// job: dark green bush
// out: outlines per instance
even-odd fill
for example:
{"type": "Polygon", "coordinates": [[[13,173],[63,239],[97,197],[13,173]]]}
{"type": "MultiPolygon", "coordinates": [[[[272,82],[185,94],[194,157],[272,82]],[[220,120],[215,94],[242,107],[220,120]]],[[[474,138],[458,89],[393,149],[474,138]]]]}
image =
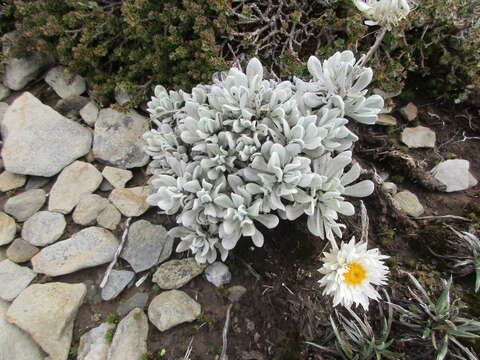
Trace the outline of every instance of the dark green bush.
{"type": "Polygon", "coordinates": [[[146,100],[154,84],[163,84],[167,87],[188,89],[193,84],[211,79],[212,73],[228,66],[225,60],[219,56],[219,47],[216,41],[230,29],[225,15],[223,0],[98,0],[43,0],[35,1],[21,0],[15,2],[15,13],[16,27],[23,36],[23,40],[20,45],[21,52],[37,50],[51,55],[71,71],[86,77],[98,101],[106,103],[111,101],[115,90],[126,92],[131,96],[130,106],[146,100]]]}

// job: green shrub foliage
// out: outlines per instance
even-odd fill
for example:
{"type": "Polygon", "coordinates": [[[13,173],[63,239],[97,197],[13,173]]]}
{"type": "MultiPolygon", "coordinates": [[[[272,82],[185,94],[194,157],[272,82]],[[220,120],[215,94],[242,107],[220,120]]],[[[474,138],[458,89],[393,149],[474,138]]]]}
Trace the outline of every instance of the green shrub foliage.
{"type": "Polygon", "coordinates": [[[228,67],[224,59],[219,56],[219,47],[216,40],[230,29],[223,9],[224,4],[223,0],[122,0],[61,0],[35,1],[16,1],[16,27],[23,35],[22,51],[36,50],[52,55],[62,64],[67,66],[69,70],[85,76],[94,90],[98,100],[108,103],[115,91],[127,92],[131,98],[131,106],[146,99],[152,88],[151,84],[161,83],[176,88],[190,88],[191,84],[209,80],[214,72],[228,67]]]}

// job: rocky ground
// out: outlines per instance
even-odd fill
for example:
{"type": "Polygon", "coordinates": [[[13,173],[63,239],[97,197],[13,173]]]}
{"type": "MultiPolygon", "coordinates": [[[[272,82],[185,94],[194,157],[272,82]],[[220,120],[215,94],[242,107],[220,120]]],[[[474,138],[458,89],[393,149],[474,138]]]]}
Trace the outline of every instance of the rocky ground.
{"type": "MultiPolygon", "coordinates": [[[[199,265],[189,256],[172,253],[173,243],[165,231],[174,224],[174,219],[159,214],[144,201],[152,191],[149,185],[148,157],[143,151],[142,134],[151,126],[141,110],[122,113],[112,108],[100,109],[89,99],[86,82],[38,55],[9,62],[0,91],[0,118],[3,171],[0,175],[0,205],[3,209],[0,215],[0,359],[36,360],[41,359],[60,360],[213,359],[221,357],[225,322],[229,325],[227,353],[230,359],[255,360],[323,359],[322,354],[304,344],[306,340],[325,341],[329,308],[318,289],[317,258],[324,244],[308,233],[304,221],[281,223],[276,230],[266,230],[266,247],[254,251],[246,244],[235,250],[225,265],[216,263],[208,267],[199,265]]],[[[462,230],[480,222],[477,180],[480,176],[480,140],[471,132],[479,122],[466,112],[457,117],[425,102],[397,104],[390,98],[393,113],[381,115],[378,125],[369,128],[356,126],[354,130],[361,138],[356,153],[368,176],[378,182],[375,194],[365,201],[371,220],[371,242],[392,257],[391,292],[400,291],[403,268],[427,278],[437,276],[442,261],[418,250],[419,244],[442,237],[446,221],[462,230]]],[[[359,218],[349,220],[349,236],[358,232],[359,218]]],[[[471,294],[471,280],[467,277],[464,293],[471,294]]]]}

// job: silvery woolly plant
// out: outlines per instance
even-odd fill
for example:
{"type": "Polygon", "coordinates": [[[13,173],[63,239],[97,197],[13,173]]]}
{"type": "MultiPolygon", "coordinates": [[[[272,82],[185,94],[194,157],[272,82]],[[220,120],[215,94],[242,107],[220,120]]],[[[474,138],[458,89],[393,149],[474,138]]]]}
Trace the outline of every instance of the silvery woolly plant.
{"type": "Polygon", "coordinates": [[[251,238],[255,246],[262,247],[264,240],[259,224],[271,229],[278,225],[279,218],[293,220],[304,214],[308,216],[308,228],[314,234],[333,242],[335,235],[341,238],[343,225],[339,221],[339,215],[354,215],[354,207],[345,197],[365,197],[373,192],[373,183],[368,180],[356,182],[362,172],[360,166],[352,161],[351,146],[359,138],[346,127],[350,119],[366,124],[373,124],[383,106],[383,99],[377,95],[367,96],[367,87],[372,78],[372,70],[359,66],[350,50],[337,54],[322,63],[313,56],[307,63],[312,76],[310,80],[277,81],[265,79],[262,64],[255,58],[249,61],[245,72],[237,68],[218,75],[210,85],[199,85],[189,93],[181,91],[168,91],[160,85],[155,88],[155,94],[147,106],[156,127],[144,135],[147,144],[146,151],[153,159],[150,165],[154,174],[151,183],[157,192],[148,198],[149,203],[160,208],[165,214],[176,215],[178,226],[170,230],[170,236],[181,239],[176,251],[191,250],[198,262],[214,262],[218,252],[223,260],[242,238],[251,238]]]}

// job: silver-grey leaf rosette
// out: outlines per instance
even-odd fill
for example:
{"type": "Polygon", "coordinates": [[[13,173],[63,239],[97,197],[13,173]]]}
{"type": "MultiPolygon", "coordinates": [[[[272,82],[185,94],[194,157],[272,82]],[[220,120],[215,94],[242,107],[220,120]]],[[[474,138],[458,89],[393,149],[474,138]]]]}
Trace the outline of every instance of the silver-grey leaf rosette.
{"type": "Polygon", "coordinates": [[[352,120],[365,124],[374,124],[383,106],[383,99],[378,95],[367,96],[367,88],[372,78],[372,69],[359,66],[350,50],[334,55],[322,63],[313,56],[308,62],[308,68],[312,76],[311,80],[276,81],[264,79],[263,66],[255,57],[248,64],[245,72],[235,67],[215,79],[213,85],[198,85],[191,93],[170,91],[158,85],[148,107],[155,128],[145,134],[146,151],[153,159],[150,165],[153,171],[152,185],[156,191],[147,201],[167,215],[176,215],[178,225],[169,231],[169,235],[180,240],[176,251],[191,251],[198,262],[214,262],[218,255],[224,260],[239,241],[249,237],[256,247],[263,247],[264,239],[258,225],[273,228],[277,226],[280,218],[294,220],[304,214],[308,217],[308,228],[313,234],[334,242],[336,236],[341,237],[344,225],[339,222],[339,214],[350,216],[354,214],[354,208],[347,198],[369,196],[373,191],[373,183],[368,180],[356,182],[362,172],[360,166],[352,161],[351,145],[359,138],[345,126],[352,120]]]}

